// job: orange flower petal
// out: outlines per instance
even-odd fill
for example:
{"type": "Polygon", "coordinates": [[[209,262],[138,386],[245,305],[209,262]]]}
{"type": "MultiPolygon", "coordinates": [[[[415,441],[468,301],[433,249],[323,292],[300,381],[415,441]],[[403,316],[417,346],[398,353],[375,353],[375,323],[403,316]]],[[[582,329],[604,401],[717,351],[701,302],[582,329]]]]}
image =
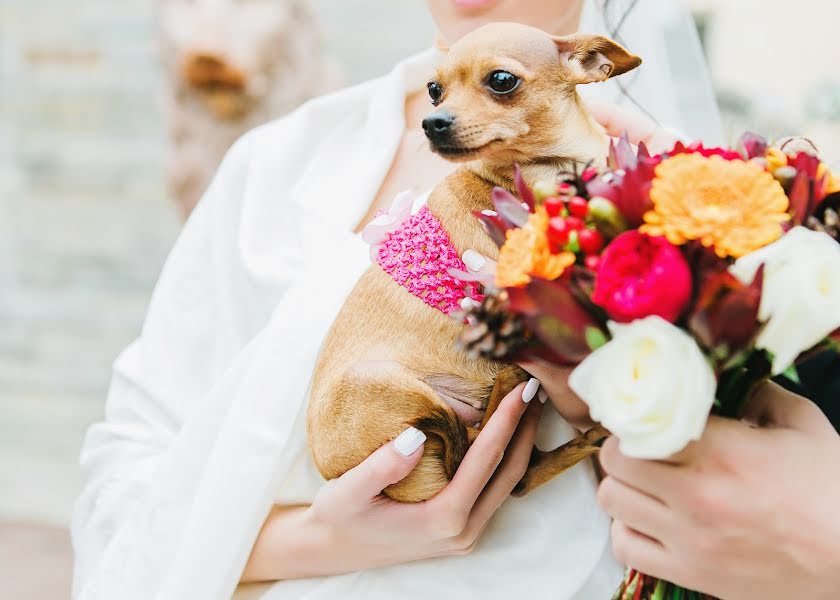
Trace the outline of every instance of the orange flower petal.
{"type": "Polygon", "coordinates": [[[498,287],[516,287],[525,285],[531,281],[531,275],[551,280],[560,276],[564,270],[575,263],[575,254],[568,252],[557,254],[551,253],[547,235],[549,216],[543,207],[538,207],[535,212],[529,216],[528,221],[523,227],[508,231],[505,244],[501,248],[496,270],[495,282],[498,287]]]}
{"type": "MultiPolygon", "coordinates": [[[[642,231],[651,235],[664,235],[671,243],[679,245],[691,240],[699,240],[705,246],[713,246],[720,257],[739,257],[761,248],[781,237],[783,232],[780,224],[788,220],[789,201],[780,183],[769,173],[756,163],[740,161],[727,161],[718,156],[704,157],[698,154],[686,154],[673,157],[662,162],[657,168],[651,192],[654,209],[646,215],[642,231]]],[[[769,152],[767,157],[776,156],[769,152]]]]}

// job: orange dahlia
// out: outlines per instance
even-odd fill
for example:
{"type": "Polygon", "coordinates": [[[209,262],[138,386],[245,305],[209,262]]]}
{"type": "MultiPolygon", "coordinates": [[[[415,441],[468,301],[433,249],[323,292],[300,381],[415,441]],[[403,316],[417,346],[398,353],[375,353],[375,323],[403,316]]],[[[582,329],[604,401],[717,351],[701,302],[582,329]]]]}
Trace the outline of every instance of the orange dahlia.
{"type": "Polygon", "coordinates": [[[789,220],[789,201],[780,183],[760,166],[754,163],[741,161],[728,161],[716,156],[706,158],[696,154],[676,155],[662,162],[657,168],[650,195],[654,208],[645,215],[646,224],[641,228],[644,233],[655,236],[664,235],[672,244],[679,245],[691,240],[699,240],[704,246],[713,247],[719,257],[740,257],[768,245],[782,236],[781,223],[789,220]]]}
{"type": "Polygon", "coordinates": [[[530,282],[532,276],[553,280],[560,276],[564,270],[575,263],[575,256],[572,252],[551,253],[547,235],[549,217],[545,209],[541,205],[529,217],[524,227],[508,230],[504,244],[501,248],[495,276],[496,285],[500,287],[518,287],[530,282]]]}

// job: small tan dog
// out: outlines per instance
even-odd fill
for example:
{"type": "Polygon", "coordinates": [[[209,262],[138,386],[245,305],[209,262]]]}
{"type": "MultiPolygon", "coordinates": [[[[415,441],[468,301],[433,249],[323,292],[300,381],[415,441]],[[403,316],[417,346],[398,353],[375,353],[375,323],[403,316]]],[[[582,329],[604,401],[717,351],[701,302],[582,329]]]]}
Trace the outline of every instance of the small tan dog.
{"type": "MultiPolygon", "coordinates": [[[[529,376],[519,367],[471,359],[454,347],[462,325],[408,292],[377,264],[368,268],[346,301],[326,339],[314,374],[307,426],[310,446],[316,465],[327,480],[338,477],[411,425],[428,435],[423,458],[409,476],[384,491],[395,500],[413,502],[429,499],[449,482],[478,431],[474,419],[463,422],[474,408],[484,409],[482,427],[503,397],[529,376]]],[[[642,61],[611,40],[589,34],[555,38],[539,30],[518,24],[498,23],[482,27],[456,43],[428,89],[436,110],[422,123],[435,153],[464,165],[435,188],[428,201],[429,210],[442,223],[459,255],[470,248],[495,258],[499,251],[471,213],[491,208],[491,190],[496,184],[512,190],[514,164],[519,164],[528,183],[554,178],[562,168],[606,156],[608,141],[605,131],[588,115],[576,91],[576,84],[602,81],[636,68],[642,61]]],[[[531,464],[516,493],[524,494],[591,454],[595,447],[584,436],[551,453],[534,452],[531,464]]]]}

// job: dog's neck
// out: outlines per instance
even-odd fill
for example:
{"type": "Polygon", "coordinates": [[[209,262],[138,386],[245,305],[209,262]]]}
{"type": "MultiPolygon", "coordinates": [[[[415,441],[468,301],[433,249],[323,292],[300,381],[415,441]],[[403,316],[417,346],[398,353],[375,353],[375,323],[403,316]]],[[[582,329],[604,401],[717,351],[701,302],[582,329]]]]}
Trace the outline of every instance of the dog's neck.
{"type": "MultiPolygon", "coordinates": [[[[599,164],[603,163],[607,154],[609,139],[603,127],[594,120],[585,109],[576,91],[574,97],[558,120],[564,124],[558,130],[553,146],[541,156],[523,160],[519,164],[525,182],[530,186],[549,181],[554,181],[560,172],[577,170],[591,163],[599,164]]],[[[479,177],[493,185],[513,191],[515,186],[514,181],[515,165],[505,162],[495,162],[490,159],[480,159],[464,165],[479,177]]]]}
{"type": "MultiPolygon", "coordinates": [[[[554,181],[561,172],[573,170],[577,162],[571,159],[544,159],[546,160],[535,161],[518,165],[521,171],[524,181],[531,187],[546,181],[554,181]]],[[[488,164],[484,161],[476,161],[465,166],[466,168],[491,185],[501,187],[511,192],[515,192],[515,165],[488,164]]]]}

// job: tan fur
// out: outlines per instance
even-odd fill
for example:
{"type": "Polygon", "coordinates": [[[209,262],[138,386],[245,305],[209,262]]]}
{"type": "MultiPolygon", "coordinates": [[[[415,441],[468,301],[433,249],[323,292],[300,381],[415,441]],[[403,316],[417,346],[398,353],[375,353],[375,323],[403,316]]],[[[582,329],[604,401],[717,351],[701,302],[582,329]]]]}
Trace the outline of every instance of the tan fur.
{"type": "MultiPolygon", "coordinates": [[[[436,494],[450,479],[478,430],[461,423],[449,403],[455,396],[486,409],[482,426],[505,395],[528,376],[522,369],[470,358],[453,346],[462,325],[413,296],[376,265],[366,271],[343,306],[326,339],[314,373],[307,425],[310,446],[316,466],[328,480],[342,475],[410,425],[425,431],[428,439],[421,463],[406,479],[384,491],[400,501],[422,501],[436,494]]],[[[435,187],[427,206],[441,221],[459,254],[470,248],[496,259],[498,251],[471,212],[491,208],[491,189],[496,184],[512,189],[513,164],[521,164],[527,181],[533,183],[555,175],[560,168],[605,155],[607,138],[602,128],[588,116],[575,90],[582,71],[593,66],[591,82],[622,71],[637,59],[612,42],[590,35],[556,39],[538,30],[517,24],[492,24],[471,33],[454,46],[436,78],[447,91],[441,106],[457,115],[457,140],[467,150],[456,157],[464,166],[435,187]],[[523,80],[521,91],[500,102],[482,85],[488,73],[498,69],[510,70],[523,80]],[[599,67],[608,59],[609,74],[599,67]],[[569,48],[578,56],[570,59],[569,48]]],[[[518,493],[525,493],[593,452],[593,442],[586,437],[568,446],[569,452],[537,453],[518,493]]]]}

